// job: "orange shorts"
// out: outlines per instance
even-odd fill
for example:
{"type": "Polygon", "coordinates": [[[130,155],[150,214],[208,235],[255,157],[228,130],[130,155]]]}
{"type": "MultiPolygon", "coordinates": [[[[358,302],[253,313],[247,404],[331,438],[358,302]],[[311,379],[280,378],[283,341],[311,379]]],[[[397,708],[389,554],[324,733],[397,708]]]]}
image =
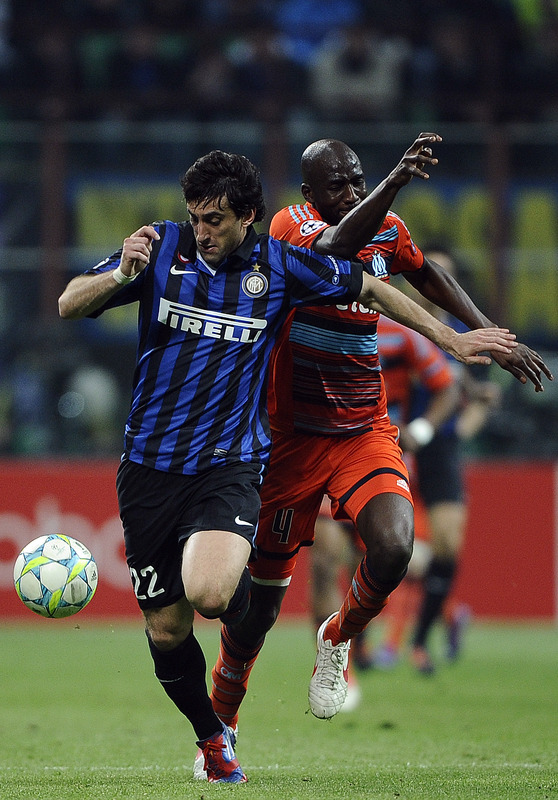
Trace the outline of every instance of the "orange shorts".
{"type": "Polygon", "coordinates": [[[407,469],[403,461],[398,443],[398,428],[388,421],[376,430],[352,437],[323,436],[275,433],[269,469],[262,488],[262,505],[256,538],[257,559],[249,565],[254,578],[262,582],[271,582],[278,585],[287,585],[294,570],[300,547],[312,545],[314,538],[314,528],[324,494],[331,498],[331,512],[334,519],[356,521],[358,515],[367,502],[377,495],[385,493],[395,493],[412,501],[407,469]]]}

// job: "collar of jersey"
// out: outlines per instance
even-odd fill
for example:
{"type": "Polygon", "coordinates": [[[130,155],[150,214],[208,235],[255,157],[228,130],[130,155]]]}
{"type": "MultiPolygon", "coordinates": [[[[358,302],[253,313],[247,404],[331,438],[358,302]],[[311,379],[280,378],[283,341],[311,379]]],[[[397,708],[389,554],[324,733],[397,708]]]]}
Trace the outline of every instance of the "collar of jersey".
{"type": "MultiPolygon", "coordinates": [[[[229,255],[224,263],[228,266],[241,268],[244,263],[249,262],[258,240],[258,235],[252,225],[248,229],[245,238],[239,247],[229,255]]],[[[197,257],[197,249],[195,240],[190,223],[186,223],[190,228],[189,235],[190,241],[187,248],[188,258],[194,263],[197,257]]],[[[208,267],[214,275],[216,271],[208,267]]],[[[207,266],[202,258],[198,259],[207,266]]]]}

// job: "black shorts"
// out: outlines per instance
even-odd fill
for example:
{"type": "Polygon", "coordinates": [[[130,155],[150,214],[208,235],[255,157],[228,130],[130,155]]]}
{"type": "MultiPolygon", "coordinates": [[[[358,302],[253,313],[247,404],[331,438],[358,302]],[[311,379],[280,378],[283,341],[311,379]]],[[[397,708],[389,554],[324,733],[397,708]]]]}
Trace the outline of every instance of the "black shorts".
{"type": "Polygon", "coordinates": [[[261,466],[241,463],[217,468],[192,476],[158,471],[125,459],[119,466],[116,483],[121,519],[123,524],[127,561],[139,606],[143,609],[170,605],[184,596],[181,571],[183,545],[189,536],[201,530],[223,530],[245,537],[253,547],[261,503],[259,491],[263,476],[261,466]]]}
{"type": "Polygon", "coordinates": [[[419,492],[427,508],[441,502],[464,502],[465,496],[462,468],[460,445],[457,435],[453,433],[438,433],[429,444],[419,450],[416,456],[417,482],[419,492]]]}

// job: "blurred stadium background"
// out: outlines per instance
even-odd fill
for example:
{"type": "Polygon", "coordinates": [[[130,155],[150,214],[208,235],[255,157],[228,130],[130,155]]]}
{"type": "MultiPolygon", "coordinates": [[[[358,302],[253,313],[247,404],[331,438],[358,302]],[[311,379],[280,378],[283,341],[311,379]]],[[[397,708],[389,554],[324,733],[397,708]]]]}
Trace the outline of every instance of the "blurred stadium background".
{"type": "MultiPolygon", "coordinates": [[[[443,135],[431,181],[406,187],[395,205],[421,247],[434,240],[452,248],[459,257],[463,281],[481,308],[541,352],[558,377],[558,2],[554,0],[255,0],[55,0],[0,0],[0,458],[0,579],[1,615],[19,613],[11,585],[11,565],[21,545],[54,529],[85,539],[99,560],[102,587],[87,613],[136,614],[122,557],[114,485],[135,350],[135,319],[129,309],[95,322],[60,323],[56,300],[68,279],[117,249],[126,234],[151,220],[186,216],[177,179],[195,158],[215,147],[247,154],[262,169],[270,217],[285,201],[299,197],[299,157],[308,142],[328,135],[343,139],[360,154],[371,189],[396,163],[421,129],[443,135]]],[[[490,376],[503,385],[503,403],[467,450],[471,513],[461,581],[463,596],[479,616],[555,619],[557,611],[557,534],[558,382],[538,394],[496,369],[490,376]]],[[[304,610],[304,570],[288,610],[304,610]]]]}

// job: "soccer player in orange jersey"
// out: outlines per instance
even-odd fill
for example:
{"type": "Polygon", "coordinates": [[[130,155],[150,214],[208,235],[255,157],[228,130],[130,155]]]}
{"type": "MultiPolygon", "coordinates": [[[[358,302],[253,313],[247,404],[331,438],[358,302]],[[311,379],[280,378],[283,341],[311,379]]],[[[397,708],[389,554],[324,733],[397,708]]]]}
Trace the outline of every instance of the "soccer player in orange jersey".
{"type": "MultiPolygon", "coordinates": [[[[421,530],[420,519],[421,503],[417,504],[412,457],[409,464],[409,455],[421,447],[412,435],[413,427],[408,427],[415,393],[419,387],[428,393],[428,399],[421,408],[421,418],[417,429],[435,434],[456,412],[461,401],[458,383],[443,352],[420,334],[382,315],[377,324],[378,347],[388,400],[389,419],[401,430],[400,443],[406,455],[405,462],[410,473],[414,504],[415,549],[421,530]]],[[[347,570],[351,577],[363,556],[363,545],[353,525],[332,519],[329,504],[323,503],[315,528],[315,535],[311,555],[311,599],[313,616],[318,629],[323,619],[339,607],[340,576],[347,570]]],[[[409,579],[409,573],[417,567],[414,549],[407,576],[390,598],[384,625],[388,629],[390,646],[401,622],[404,631],[412,618],[406,613],[408,605],[402,601],[415,586],[409,579]],[[402,611],[406,617],[401,621],[402,611]]],[[[387,644],[372,656],[366,652],[364,631],[361,636],[352,638],[349,664],[363,670],[376,663],[380,655],[389,655],[387,644]]],[[[360,702],[360,692],[356,672],[350,669],[348,697],[341,711],[352,711],[360,702]]]]}
{"type": "MultiPolygon", "coordinates": [[[[270,368],[269,405],[274,447],[262,494],[262,507],[257,538],[258,559],[252,564],[252,599],[247,616],[237,626],[223,626],[219,658],[213,670],[212,702],[219,717],[234,728],[250,672],[266,636],[276,619],[301,547],[312,544],[315,522],[324,493],[331,498],[334,517],[352,519],[367,549],[340,610],[325,621],[318,632],[318,655],[309,690],[310,709],[315,716],[328,719],[340,710],[347,694],[346,667],[351,638],[359,634],[387,603],[389,595],[404,577],[413,545],[413,508],[406,467],[402,461],[397,428],[390,422],[376,344],[377,316],[357,304],[295,312],[283,328],[270,368]]],[[[401,273],[421,293],[472,328],[493,326],[453,277],[425,257],[413,241],[402,219],[388,209],[398,190],[414,176],[426,179],[425,167],[437,163],[430,146],[441,138],[429,133],[420,135],[385,181],[367,196],[364,174],[358,156],[344,142],[328,139],[315,142],[304,151],[301,163],[303,204],[282,209],[271,222],[271,235],[337,258],[358,255],[367,271],[387,281],[392,273],[401,273]],[[383,221],[373,200],[381,192],[386,201],[383,221]]],[[[524,383],[531,380],[537,392],[543,390],[542,375],[553,378],[539,354],[520,343],[511,355],[493,354],[497,363],[524,383]]]]}

